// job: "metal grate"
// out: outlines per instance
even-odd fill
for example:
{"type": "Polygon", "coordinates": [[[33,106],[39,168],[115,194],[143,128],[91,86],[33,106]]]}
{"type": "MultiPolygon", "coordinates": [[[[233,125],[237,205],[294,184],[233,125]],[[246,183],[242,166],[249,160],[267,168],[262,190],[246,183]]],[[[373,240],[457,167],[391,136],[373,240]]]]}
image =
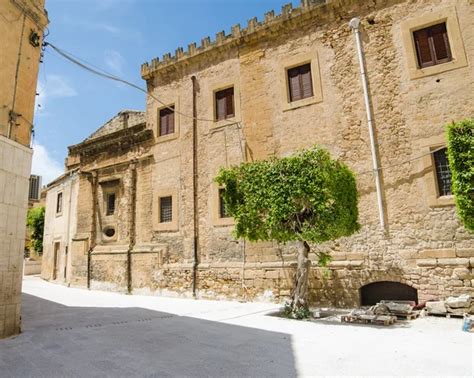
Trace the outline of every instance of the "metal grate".
{"type": "Polygon", "coordinates": [[[112,215],[115,213],[115,209],[116,197],[115,193],[109,193],[107,196],[107,208],[106,215],[112,215]]]}
{"type": "Polygon", "coordinates": [[[447,149],[445,148],[435,152],[433,154],[435,165],[439,196],[446,196],[452,194],[451,187],[452,183],[451,176],[451,172],[449,167],[449,163],[446,155],[447,149]]]}
{"type": "Polygon", "coordinates": [[[172,199],[171,195],[166,197],[160,197],[160,223],[164,223],[173,221],[172,220],[172,199]]]}
{"type": "Polygon", "coordinates": [[[219,191],[219,212],[220,218],[226,218],[230,217],[226,209],[224,199],[223,197],[225,190],[224,188],[220,188],[219,191]]]}

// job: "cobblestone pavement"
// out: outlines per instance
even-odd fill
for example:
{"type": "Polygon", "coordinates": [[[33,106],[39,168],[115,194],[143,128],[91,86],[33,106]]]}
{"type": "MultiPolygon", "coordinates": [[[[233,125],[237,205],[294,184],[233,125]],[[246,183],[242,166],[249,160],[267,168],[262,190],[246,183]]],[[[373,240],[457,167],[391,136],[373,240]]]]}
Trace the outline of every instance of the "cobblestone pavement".
{"type": "Polygon", "coordinates": [[[23,308],[23,333],[17,337],[0,341],[0,377],[119,376],[277,376],[281,377],[320,375],[457,375],[472,376],[472,336],[461,331],[461,319],[427,318],[401,323],[391,327],[379,327],[303,322],[266,316],[279,307],[268,303],[246,303],[143,296],[73,289],[45,282],[35,277],[29,277],[24,281],[23,308]]]}

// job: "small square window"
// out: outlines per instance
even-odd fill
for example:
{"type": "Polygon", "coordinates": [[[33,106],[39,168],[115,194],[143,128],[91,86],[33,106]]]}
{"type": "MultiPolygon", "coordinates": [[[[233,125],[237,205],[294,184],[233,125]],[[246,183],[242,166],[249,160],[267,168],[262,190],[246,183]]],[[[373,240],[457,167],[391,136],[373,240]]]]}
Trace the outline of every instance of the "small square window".
{"type": "Polygon", "coordinates": [[[297,67],[291,68],[287,70],[287,74],[289,94],[289,102],[297,101],[314,96],[313,95],[313,89],[311,71],[311,65],[312,64],[308,63],[297,67]]]}
{"type": "Polygon", "coordinates": [[[160,211],[159,210],[160,223],[163,223],[172,222],[172,196],[168,196],[166,197],[160,197],[159,199],[160,211]]]}
{"type": "Polygon", "coordinates": [[[445,22],[437,24],[413,32],[413,36],[415,43],[418,64],[419,68],[424,68],[448,62],[452,60],[451,51],[445,22]]]}
{"type": "Polygon", "coordinates": [[[56,214],[58,214],[62,212],[62,203],[63,193],[61,192],[57,194],[56,212],[56,214]]]}
{"type": "Polygon", "coordinates": [[[234,101],[234,88],[233,87],[223,90],[219,91],[215,93],[215,115],[216,121],[218,121],[234,117],[235,116],[234,101]]]}
{"type": "Polygon", "coordinates": [[[223,196],[225,192],[225,190],[224,188],[220,188],[219,191],[219,214],[220,218],[229,218],[230,216],[227,210],[226,211],[225,202],[223,196]]]}
{"type": "Polygon", "coordinates": [[[172,134],[175,132],[175,126],[174,105],[170,106],[159,110],[159,136],[162,136],[172,134]]]}
{"type": "Polygon", "coordinates": [[[438,189],[438,196],[447,196],[452,194],[451,188],[452,184],[451,173],[447,156],[447,149],[443,147],[443,149],[433,152],[433,157],[435,166],[436,174],[436,178],[438,189]]]}
{"type": "Polygon", "coordinates": [[[116,194],[114,193],[109,193],[108,195],[107,193],[106,211],[106,215],[113,215],[115,212],[116,198],[116,194]]]}

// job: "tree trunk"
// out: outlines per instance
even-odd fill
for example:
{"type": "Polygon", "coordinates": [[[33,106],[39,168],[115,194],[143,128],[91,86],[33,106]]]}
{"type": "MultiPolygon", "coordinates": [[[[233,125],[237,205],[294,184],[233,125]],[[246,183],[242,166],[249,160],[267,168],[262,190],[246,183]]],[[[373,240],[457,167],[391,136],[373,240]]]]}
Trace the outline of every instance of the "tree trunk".
{"type": "Polygon", "coordinates": [[[291,305],[293,314],[295,314],[297,310],[308,307],[307,301],[308,289],[308,283],[310,262],[308,256],[310,249],[309,244],[305,241],[301,241],[299,247],[298,251],[297,264],[297,270],[295,276],[295,282],[293,291],[292,296],[292,300],[291,305]]]}

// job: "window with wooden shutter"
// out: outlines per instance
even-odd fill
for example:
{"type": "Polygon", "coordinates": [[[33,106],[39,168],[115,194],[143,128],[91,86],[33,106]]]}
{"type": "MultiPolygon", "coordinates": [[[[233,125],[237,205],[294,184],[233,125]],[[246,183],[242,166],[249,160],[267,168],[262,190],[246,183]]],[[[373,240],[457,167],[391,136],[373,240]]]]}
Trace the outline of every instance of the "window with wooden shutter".
{"type": "Polygon", "coordinates": [[[445,196],[453,194],[451,188],[452,184],[451,173],[447,156],[447,150],[448,149],[444,148],[433,153],[433,157],[435,165],[436,173],[436,179],[438,187],[438,192],[439,196],[445,196]]]}
{"type": "Polygon", "coordinates": [[[419,68],[423,68],[452,61],[452,56],[447,33],[446,24],[445,22],[415,31],[413,35],[415,43],[419,68]]]}
{"type": "Polygon", "coordinates": [[[311,97],[313,96],[313,89],[311,71],[311,65],[312,64],[308,63],[303,65],[289,69],[287,71],[289,91],[289,98],[290,102],[291,102],[311,97]]]}
{"type": "Polygon", "coordinates": [[[169,106],[169,107],[161,109],[159,112],[159,136],[162,136],[174,133],[175,129],[175,127],[174,106],[169,106]]]}
{"type": "Polygon", "coordinates": [[[235,113],[234,106],[234,88],[233,87],[223,90],[219,91],[215,93],[215,117],[216,121],[218,121],[234,117],[235,113]]]}

